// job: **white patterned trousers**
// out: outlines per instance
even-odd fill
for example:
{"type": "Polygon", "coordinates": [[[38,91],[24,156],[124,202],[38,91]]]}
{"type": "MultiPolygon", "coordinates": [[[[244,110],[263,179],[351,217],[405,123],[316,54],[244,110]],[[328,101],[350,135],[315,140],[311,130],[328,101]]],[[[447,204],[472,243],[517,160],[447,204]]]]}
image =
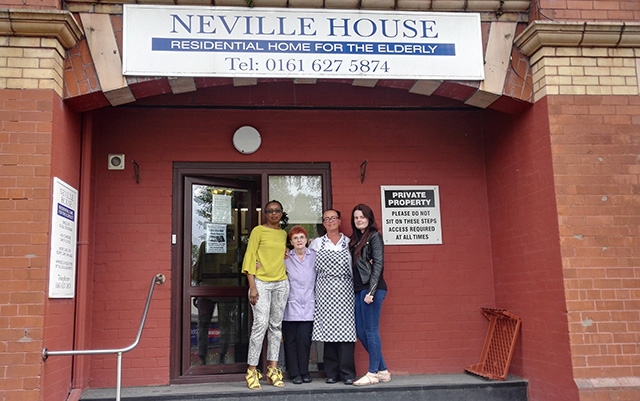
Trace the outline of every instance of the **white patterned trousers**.
{"type": "Polygon", "coordinates": [[[282,321],[289,294],[289,281],[265,282],[255,278],[255,283],[259,296],[256,305],[252,305],[253,320],[249,342],[248,361],[248,366],[257,366],[259,362],[261,351],[265,333],[267,333],[267,361],[278,361],[282,335],[282,321]]]}

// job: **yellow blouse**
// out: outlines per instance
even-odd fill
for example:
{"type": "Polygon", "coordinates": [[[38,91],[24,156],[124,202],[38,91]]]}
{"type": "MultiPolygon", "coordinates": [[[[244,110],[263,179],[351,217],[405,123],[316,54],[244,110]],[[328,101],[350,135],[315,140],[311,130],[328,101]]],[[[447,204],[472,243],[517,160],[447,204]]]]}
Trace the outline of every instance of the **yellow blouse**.
{"type": "Polygon", "coordinates": [[[284,263],[287,235],[286,231],[279,229],[274,229],[259,225],[252,229],[246,251],[244,256],[242,272],[246,274],[256,275],[254,276],[261,281],[270,282],[281,281],[287,279],[286,268],[284,263]],[[258,260],[261,264],[261,268],[256,270],[256,263],[258,260]]]}

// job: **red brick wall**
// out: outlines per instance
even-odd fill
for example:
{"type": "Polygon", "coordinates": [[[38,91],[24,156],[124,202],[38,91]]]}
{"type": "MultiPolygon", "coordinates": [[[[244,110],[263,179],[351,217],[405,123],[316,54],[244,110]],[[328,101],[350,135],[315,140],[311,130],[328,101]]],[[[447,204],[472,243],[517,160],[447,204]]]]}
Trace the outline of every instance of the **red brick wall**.
{"type": "MultiPolygon", "coordinates": [[[[640,336],[640,207],[639,201],[640,153],[640,99],[636,96],[555,96],[549,98],[549,115],[560,228],[560,236],[567,300],[567,307],[573,354],[574,374],[576,378],[608,378],[640,376],[640,351],[637,346],[640,336]]],[[[626,394],[627,399],[640,399],[640,388],[633,390],[615,389],[626,394]]],[[[611,390],[602,388],[592,391],[606,393],[611,390]]],[[[588,397],[583,400],[601,400],[588,397]]]]}
{"type": "Polygon", "coordinates": [[[41,394],[43,333],[47,294],[50,213],[52,130],[53,110],[57,97],[54,91],[0,90],[0,255],[0,275],[3,279],[5,289],[0,295],[0,386],[3,390],[4,400],[40,400],[41,394]]]}
{"type": "Polygon", "coordinates": [[[0,218],[0,241],[2,252],[0,260],[0,273],[8,290],[0,294],[0,339],[0,364],[3,375],[0,379],[0,387],[4,392],[4,400],[42,400],[45,396],[58,400],[66,398],[71,378],[70,369],[70,358],[53,358],[44,363],[41,358],[43,347],[54,349],[71,349],[73,345],[74,300],[48,300],[49,241],[52,179],[56,176],[77,188],[79,175],[79,150],[77,118],[66,110],[60,98],[52,91],[20,91],[2,90],[0,94],[0,218]]]}
{"type": "Polygon", "coordinates": [[[532,8],[531,12],[534,19],[545,20],[563,20],[592,21],[638,21],[640,18],[640,2],[632,0],[531,0],[532,8]]]}
{"type": "MultiPolygon", "coordinates": [[[[101,109],[94,120],[96,203],[95,218],[96,224],[92,336],[96,347],[112,347],[127,344],[135,334],[150,278],[159,271],[171,277],[170,252],[172,161],[244,161],[248,162],[331,161],[334,205],[348,215],[355,203],[368,202],[380,216],[380,185],[440,185],[444,245],[389,247],[385,250],[390,291],[383,313],[382,330],[386,358],[391,370],[398,374],[460,372],[468,365],[478,362],[487,327],[479,309],[494,303],[482,137],[479,128],[479,112],[374,111],[177,110],[173,109],[149,110],[101,109]],[[263,134],[263,146],[254,155],[241,155],[233,149],[231,137],[237,127],[246,124],[254,125],[263,134]],[[126,153],[127,163],[126,171],[107,171],[106,166],[107,153],[126,153]],[[365,159],[369,160],[365,184],[360,183],[359,166],[365,159]],[[130,161],[135,160],[140,164],[140,185],[136,183],[130,161]]],[[[124,358],[124,386],[167,383],[169,379],[170,283],[156,289],[148,326],[139,347],[124,358]]],[[[107,357],[92,357],[92,386],[114,386],[115,360],[107,357]]],[[[358,371],[364,372],[366,365],[364,351],[359,347],[357,353],[358,371]]],[[[256,96],[254,87],[245,91],[256,96]]]]}
{"type": "Polygon", "coordinates": [[[561,401],[577,400],[577,391],[572,379],[571,360],[562,275],[552,160],[545,98],[523,115],[514,118],[490,113],[483,122],[487,140],[487,173],[493,260],[497,306],[506,309],[522,318],[522,327],[512,365],[512,372],[529,380],[530,400],[561,401]]]}

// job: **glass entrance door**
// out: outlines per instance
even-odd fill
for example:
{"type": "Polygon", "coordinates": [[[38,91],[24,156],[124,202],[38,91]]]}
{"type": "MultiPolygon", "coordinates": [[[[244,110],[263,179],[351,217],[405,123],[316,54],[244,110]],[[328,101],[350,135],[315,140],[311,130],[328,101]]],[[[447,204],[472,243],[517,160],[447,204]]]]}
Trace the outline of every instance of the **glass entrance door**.
{"type": "MultiPolygon", "coordinates": [[[[326,163],[208,163],[174,162],[173,212],[172,293],[170,376],[172,384],[236,381],[243,380],[247,365],[248,342],[251,320],[246,277],[241,272],[242,262],[251,229],[262,222],[261,206],[272,198],[281,201],[290,218],[289,225],[301,224],[308,230],[310,238],[320,235],[322,209],[331,205],[330,192],[330,166],[326,163]]],[[[322,348],[313,346],[310,370],[322,369],[322,348]]]]}
{"type": "Polygon", "coordinates": [[[182,376],[234,373],[243,372],[246,368],[250,320],[247,294],[248,288],[246,277],[241,273],[243,257],[251,228],[258,223],[256,208],[256,189],[255,182],[205,177],[185,177],[184,196],[183,276],[182,353],[182,376]]]}

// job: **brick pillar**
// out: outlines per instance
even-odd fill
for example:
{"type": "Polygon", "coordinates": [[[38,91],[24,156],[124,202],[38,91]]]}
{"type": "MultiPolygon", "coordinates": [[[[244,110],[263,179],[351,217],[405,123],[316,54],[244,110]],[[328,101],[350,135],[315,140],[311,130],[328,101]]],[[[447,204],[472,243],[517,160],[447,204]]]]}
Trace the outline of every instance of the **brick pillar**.
{"type": "Polygon", "coordinates": [[[42,368],[37,356],[42,350],[44,319],[44,303],[46,295],[46,277],[48,261],[48,240],[51,180],[50,171],[51,133],[42,130],[43,126],[50,125],[51,111],[39,111],[36,106],[52,105],[49,91],[0,90],[0,113],[3,117],[0,133],[0,216],[2,257],[0,263],[5,283],[0,293],[1,338],[0,349],[0,362],[5,400],[38,400],[42,368]]]}
{"type": "Polygon", "coordinates": [[[18,400],[27,401],[44,399],[43,382],[44,365],[41,358],[45,335],[47,303],[52,172],[56,126],[62,100],[62,77],[65,49],[80,37],[80,30],[70,14],[58,11],[11,10],[0,12],[0,94],[0,228],[0,272],[4,282],[0,294],[0,379],[4,401],[18,400]]]}
{"type": "MultiPolygon", "coordinates": [[[[640,279],[640,209],[639,204],[640,106],[639,67],[640,41],[637,34],[640,24],[629,22],[573,22],[535,21],[515,41],[531,61],[536,99],[547,98],[566,305],[571,347],[573,375],[582,401],[640,399],[640,350],[637,345],[640,338],[640,279]]],[[[610,7],[630,2],[608,1],[601,4],[610,7]]],[[[593,6],[597,2],[582,2],[593,6]]]]}

